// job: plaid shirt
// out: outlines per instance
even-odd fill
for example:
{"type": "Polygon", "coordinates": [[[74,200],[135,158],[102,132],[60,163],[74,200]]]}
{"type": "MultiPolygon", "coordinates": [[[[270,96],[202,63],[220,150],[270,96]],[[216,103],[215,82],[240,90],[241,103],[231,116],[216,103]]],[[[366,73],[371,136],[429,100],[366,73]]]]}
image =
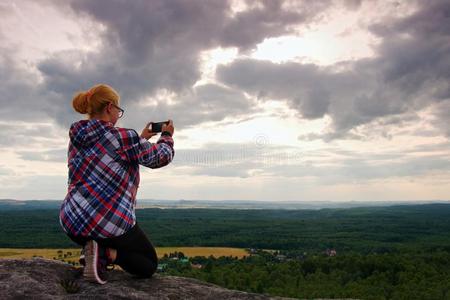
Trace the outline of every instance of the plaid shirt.
{"type": "Polygon", "coordinates": [[[151,143],[144,138],[141,138],[135,130],[115,127],[112,123],[101,120],[93,119],[77,121],[71,125],[69,133],[70,140],[68,150],[68,191],[60,209],[59,222],[66,234],[96,238],[107,238],[121,235],[130,229],[136,223],[135,210],[136,195],[139,183],[139,164],[151,168],[160,168],[170,163],[174,157],[173,140],[170,135],[162,135],[156,143],[151,143]]]}

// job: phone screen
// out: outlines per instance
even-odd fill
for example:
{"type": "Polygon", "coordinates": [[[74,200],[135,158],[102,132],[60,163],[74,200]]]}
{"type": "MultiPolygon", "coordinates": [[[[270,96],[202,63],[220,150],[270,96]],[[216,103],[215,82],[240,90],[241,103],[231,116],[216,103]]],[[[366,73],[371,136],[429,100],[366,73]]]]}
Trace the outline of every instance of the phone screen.
{"type": "Polygon", "coordinates": [[[161,132],[162,130],[162,125],[164,124],[168,124],[168,121],[164,121],[166,122],[155,122],[151,123],[151,131],[154,132],[161,132]]]}

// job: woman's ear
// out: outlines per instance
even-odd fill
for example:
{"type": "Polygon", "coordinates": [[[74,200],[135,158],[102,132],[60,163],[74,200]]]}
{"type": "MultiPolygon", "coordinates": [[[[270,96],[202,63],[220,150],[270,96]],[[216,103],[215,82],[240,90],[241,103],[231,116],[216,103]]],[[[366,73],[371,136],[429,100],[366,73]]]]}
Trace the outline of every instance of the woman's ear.
{"type": "Polygon", "coordinates": [[[112,107],[113,107],[111,102],[109,102],[106,107],[106,111],[108,114],[112,112],[112,107]]]}

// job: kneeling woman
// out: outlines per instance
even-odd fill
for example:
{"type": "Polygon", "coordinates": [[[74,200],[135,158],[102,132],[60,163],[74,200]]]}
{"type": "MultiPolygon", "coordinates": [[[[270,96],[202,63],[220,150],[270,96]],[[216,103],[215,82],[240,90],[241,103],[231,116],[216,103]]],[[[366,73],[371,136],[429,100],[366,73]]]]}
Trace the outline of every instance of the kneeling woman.
{"type": "Polygon", "coordinates": [[[170,163],[174,157],[173,136],[174,129],[172,121],[163,126],[161,135],[156,143],[151,143],[147,140],[157,133],[149,131],[148,123],[140,135],[134,130],[116,127],[114,125],[124,112],[119,105],[119,94],[108,85],[99,84],[84,92],[78,93],[74,98],[72,104],[74,109],[81,114],[88,114],[89,118],[72,123],[69,131],[68,166],[68,191],[60,209],[59,221],[65,233],[75,242],[84,247],[84,277],[89,281],[102,284],[106,283],[106,272],[109,265],[116,264],[126,271],[139,277],[151,277],[157,269],[158,262],[155,248],[138,225],[135,214],[136,195],[139,183],[139,164],[151,168],[160,168],[170,163]]]}

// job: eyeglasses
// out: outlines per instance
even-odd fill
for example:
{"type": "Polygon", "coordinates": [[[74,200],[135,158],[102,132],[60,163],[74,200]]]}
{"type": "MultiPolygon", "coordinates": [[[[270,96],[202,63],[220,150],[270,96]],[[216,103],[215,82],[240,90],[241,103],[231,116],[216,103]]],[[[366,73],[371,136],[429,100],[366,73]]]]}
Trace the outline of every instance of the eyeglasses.
{"type": "Polygon", "coordinates": [[[123,116],[124,112],[124,110],[116,105],[112,103],[111,102],[112,105],[118,109],[119,109],[119,118],[121,118],[123,116]]]}

